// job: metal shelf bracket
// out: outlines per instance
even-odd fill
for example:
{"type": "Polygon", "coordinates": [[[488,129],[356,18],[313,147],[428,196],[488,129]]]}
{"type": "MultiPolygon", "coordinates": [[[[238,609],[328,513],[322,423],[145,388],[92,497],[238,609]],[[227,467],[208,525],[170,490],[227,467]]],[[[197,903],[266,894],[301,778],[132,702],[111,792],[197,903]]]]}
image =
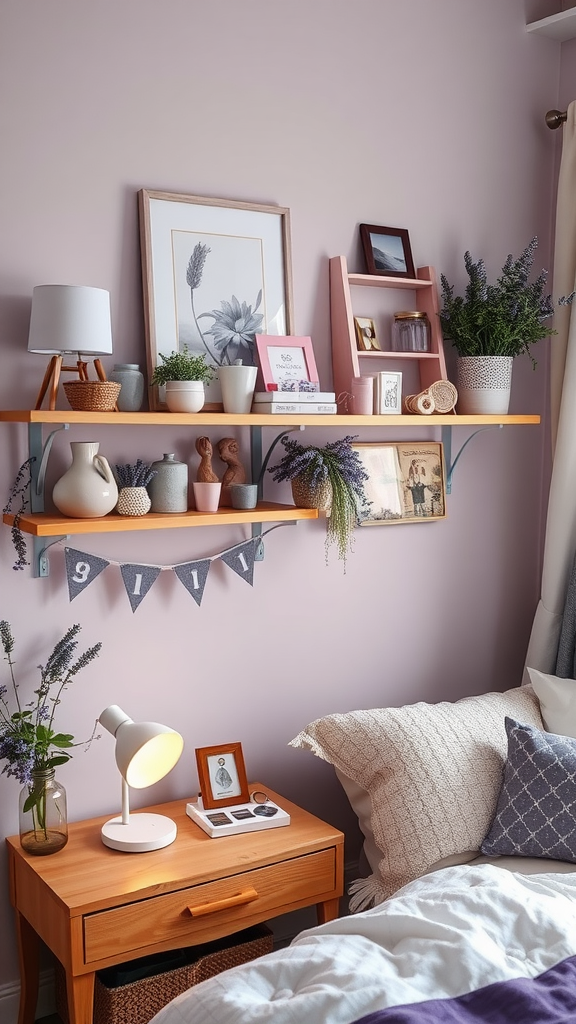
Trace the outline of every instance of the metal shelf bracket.
{"type": "Polygon", "coordinates": [[[452,478],[457,463],[464,450],[473,438],[485,430],[496,428],[502,429],[505,424],[491,424],[480,428],[472,433],[462,445],[453,461],[452,460],[452,426],[444,426],[441,428],[442,434],[442,439],[446,469],[446,494],[452,493],[452,478]]]}
{"type": "Polygon", "coordinates": [[[61,535],[63,536],[43,537],[33,536],[33,552],[32,573],[34,578],[45,578],[49,576],[50,572],[50,566],[48,554],[47,555],[48,548],[55,544],[69,539],[69,535],[61,535]]]}
{"type": "MultiPolygon", "coordinates": [[[[258,426],[250,426],[251,442],[251,462],[252,480],[256,480],[258,488],[257,495],[259,501],[263,496],[263,489],[264,475],[273,451],[282,438],[292,432],[305,430],[304,424],[283,430],[273,441],[263,459],[262,451],[262,428],[258,426]]],[[[264,545],[262,539],[255,552],[255,561],[264,561],[264,545]]],[[[252,537],[263,537],[261,523],[252,523],[252,537]]],[[[266,534],[282,525],[297,525],[296,521],[276,524],[278,525],[265,531],[266,534]]]]}

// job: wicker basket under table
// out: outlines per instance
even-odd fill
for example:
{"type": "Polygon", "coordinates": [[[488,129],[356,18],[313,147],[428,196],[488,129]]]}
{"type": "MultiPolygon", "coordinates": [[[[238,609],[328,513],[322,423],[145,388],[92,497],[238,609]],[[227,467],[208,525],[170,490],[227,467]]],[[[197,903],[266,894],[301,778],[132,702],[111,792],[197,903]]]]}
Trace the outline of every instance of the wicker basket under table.
{"type": "MultiPolygon", "coordinates": [[[[272,932],[263,924],[237,933],[227,938],[184,950],[176,951],[171,955],[192,961],[174,969],[164,970],[160,967],[160,972],[109,988],[105,981],[111,971],[121,971],[122,967],[97,973],[95,984],[93,1024],[146,1024],[171,1000],[189,988],[223,971],[247,962],[271,951],[273,946],[272,932]]],[[[56,967],[56,1008],[63,1024],[69,1024],[65,985],[65,973],[58,961],[56,967]]],[[[123,966],[127,975],[146,969],[154,957],[144,957],[141,961],[135,960],[123,966]]]]}

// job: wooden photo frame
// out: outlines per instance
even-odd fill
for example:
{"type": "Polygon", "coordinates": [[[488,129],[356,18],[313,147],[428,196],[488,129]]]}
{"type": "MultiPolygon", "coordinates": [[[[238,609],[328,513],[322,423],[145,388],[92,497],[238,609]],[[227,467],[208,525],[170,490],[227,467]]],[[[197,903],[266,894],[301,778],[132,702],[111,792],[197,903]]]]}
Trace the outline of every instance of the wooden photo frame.
{"type": "Polygon", "coordinates": [[[374,320],[369,318],[355,316],[354,321],[357,349],[363,351],[381,350],[381,346],[378,339],[374,320]]]}
{"type": "Polygon", "coordinates": [[[415,279],[416,275],[408,233],[406,229],[360,224],[360,235],[368,273],[383,276],[415,279]]]}
{"type": "Polygon", "coordinates": [[[208,747],[198,748],[195,751],[202,803],[205,809],[211,809],[238,804],[248,803],[250,798],[241,743],[237,742],[208,747]]]}
{"type": "MultiPolygon", "coordinates": [[[[150,381],[160,356],[187,348],[194,355],[204,354],[208,363],[216,370],[216,376],[206,387],[205,411],[222,410],[221,388],[217,375],[218,366],[232,364],[238,357],[247,365],[256,365],[255,334],[286,335],[292,331],[292,294],[289,209],[281,207],[142,189],[138,192],[148,377],[150,381]]],[[[150,409],[166,409],[162,394],[155,385],[150,390],[150,409]]]]}
{"type": "Polygon", "coordinates": [[[364,484],[365,495],[371,504],[369,515],[361,520],[361,526],[380,525],[394,523],[422,523],[446,518],[446,495],[443,444],[438,442],[399,442],[393,443],[353,443],[352,448],[357,451],[368,477],[364,484]]]}
{"type": "Polygon", "coordinates": [[[257,334],[255,338],[262,379],[262,390],[269,391],[291,392],[306,391],[311,392],[319,390],[319,380],[311,338],[291,336],[280,337],[257,334]]]}

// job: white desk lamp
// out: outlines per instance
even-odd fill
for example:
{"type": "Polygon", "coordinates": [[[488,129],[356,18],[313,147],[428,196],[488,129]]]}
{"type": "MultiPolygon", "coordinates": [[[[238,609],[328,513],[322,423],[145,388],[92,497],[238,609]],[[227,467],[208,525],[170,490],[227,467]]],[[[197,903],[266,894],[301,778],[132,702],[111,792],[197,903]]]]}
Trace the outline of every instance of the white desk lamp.
{"type": "Polygon", "coordinates": [[[108,820],[102,828],[101,839],[106,846],[125,852],[146,852],[168,846],[176,839],[177,825],[168,817],[150,813],[129,814],[129,786],[139,789],[152,785],[167,775],[179,760],[183,747],[182,735],[167,727],[153,722],[135,723],[116,704],[104,709],[99,718],[100,724],[116,738],[115,754],[117,765],[122,777],[122,815],[108,820]]]}
{"type": "MultiPolygon", "coordinates": [[[[40,285],[33,289],[31,316],[27,351],[51,356],[34,408],[39,409],[49,387],[49,409],[55,409],[59,381],[61,371],[77,373],[80,380],[88,380],[86,356],[112,355],[110,296],[108,291],[94,287],[69,285],[40,285]],[[75,357],[75,365],[63,365],[64,355],[75,357]]],[[[94,365],[98,379],[107,380],[100,360],[96,357],[94,365]]]]}

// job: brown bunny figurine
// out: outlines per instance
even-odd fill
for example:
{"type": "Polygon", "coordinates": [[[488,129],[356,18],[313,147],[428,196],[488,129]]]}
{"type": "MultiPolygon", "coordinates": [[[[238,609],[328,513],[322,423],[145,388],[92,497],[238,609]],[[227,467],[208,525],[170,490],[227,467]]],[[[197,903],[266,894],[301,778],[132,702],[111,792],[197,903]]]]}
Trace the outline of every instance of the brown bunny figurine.
{"type": "Polygon", "coordinates": [[[219,482],[219,478],[212,469],[212,457],[213,451],[210,439],[203,435],[196,440],[196,449],[201,459],[197,472],[196,478],[197,482],[208,483],[219,482]]]}
{"type": "Polygon", "coordinates": [[[222,481],[222,486],[220,500],[220,506],[230,506],[231,502],[230,491],[230,485],[234,483],[246,483],[246,474],[238,455],[239,449],[238,443],[235,438],[229,437],[221,439],[218,443],[218,452],[220,457],[227,465],[222,481]]]}

